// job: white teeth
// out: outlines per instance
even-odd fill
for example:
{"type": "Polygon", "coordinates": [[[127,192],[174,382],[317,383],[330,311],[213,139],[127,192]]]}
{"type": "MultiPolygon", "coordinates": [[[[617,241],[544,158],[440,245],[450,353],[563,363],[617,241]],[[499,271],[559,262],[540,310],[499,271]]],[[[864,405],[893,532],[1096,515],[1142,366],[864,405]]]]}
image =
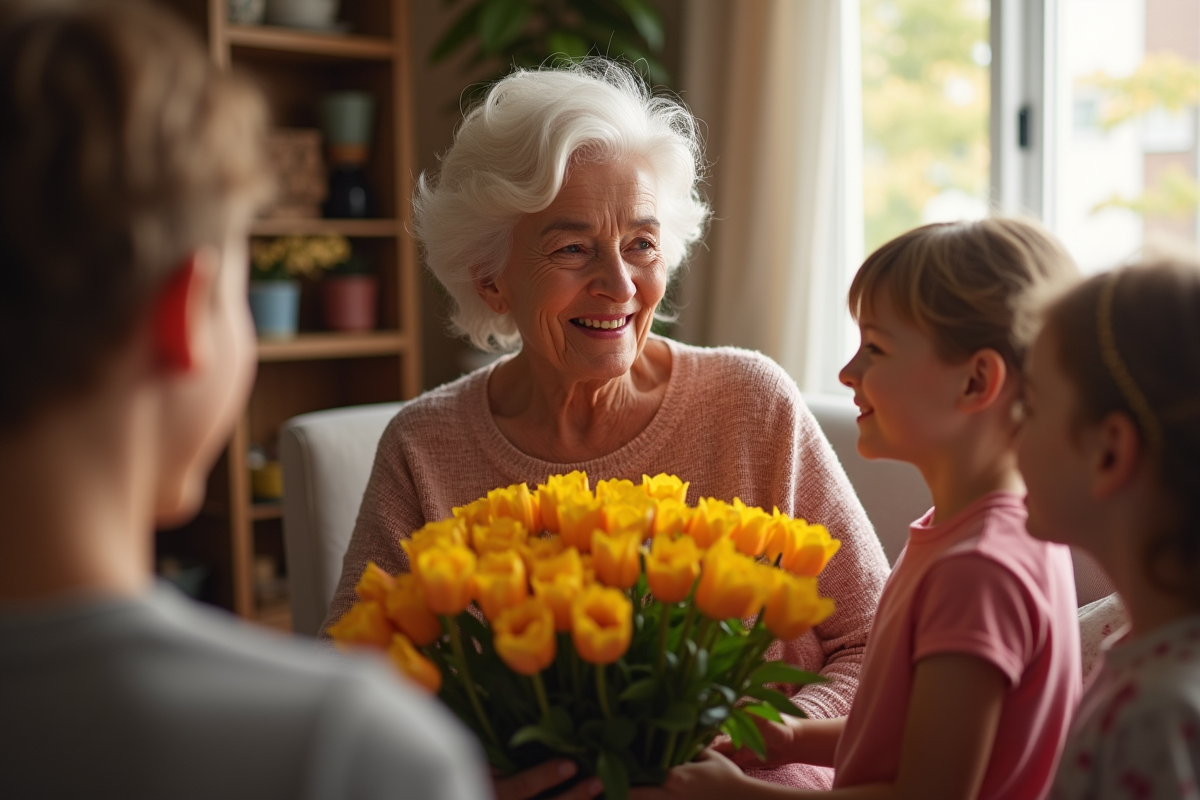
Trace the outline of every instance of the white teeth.
{"type": "Polygon", "coordinates": [[[606,330],[622,328],[627,323],[629,318],[625,317],[617,320],[597,320],[586,318],[580,318],[576,321],[586,327],[606,330]]]}

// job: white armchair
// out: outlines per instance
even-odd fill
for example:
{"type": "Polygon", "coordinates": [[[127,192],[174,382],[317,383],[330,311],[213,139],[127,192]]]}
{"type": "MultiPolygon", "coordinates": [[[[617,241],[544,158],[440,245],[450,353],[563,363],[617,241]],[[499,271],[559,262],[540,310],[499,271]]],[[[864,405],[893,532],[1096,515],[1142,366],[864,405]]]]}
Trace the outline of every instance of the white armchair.
{"type": "MultiPolygon", "coordinates": [[[[284,531],[294,628],[297,633],[316,635],[340,578],[343,556],[347,548],[382,432],[403,403],[389,403],[309,413],[289,420],[279,434],[285,487],[284,531]]],[[[832,445],[864,505],[890,561],[895,561],[907,537],[907,525],[931,506],[930,495],[918,471],[907,463],[865,460],[857,452],[856,408],[848,398],[837,396],[807,396],[807,402],[832,445]]],[[[1113,591],[1103,573],[1086,557],[1076,553],[1075,568],[1080,607],[1113,591]]]]}

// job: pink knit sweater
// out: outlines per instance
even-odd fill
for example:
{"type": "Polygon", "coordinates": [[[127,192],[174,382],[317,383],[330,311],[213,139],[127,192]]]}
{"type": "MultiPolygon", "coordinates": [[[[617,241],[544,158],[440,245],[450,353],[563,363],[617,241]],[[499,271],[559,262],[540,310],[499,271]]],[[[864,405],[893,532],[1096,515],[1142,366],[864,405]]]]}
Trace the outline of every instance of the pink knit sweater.
{"type": "MultiPolygon", "coordinates": [[[[672,473],[691,483],[687,501],[709,496],[729,501],[738,496],[749,505],[772,508],[825,525],[843,544],[819,579],[822,593],[835,599],[838,610],[829,620],[794,641],[776,643],[767,655],[822,674],[830,682],[801,688],[794,699],[811,717],[826,718],[847,714],[855,691],[866,638],[889,567],[870,523],[841,466],[790,377],[765,355],[732,348],[704,349],[667,340],[672,353],[672,369],[662,406],[646,429],[620,449],[586,462],[561,464],[539,460],[518,450],[497,428],[489,408],[487,386],[494,364],[422,395],[402,408],[383,434],[325,627],[338,619],[354,601],[354,586],[369,560],[392,573],[408,570],[407,558],[397,543],[427,521],[449,517],[452,508],[483,496],[495,487],[525,482],[532,487],[552,474],[584,469],[593,481],[614,477],[640,481],[642,474],[672,473]]],[[[793,786],[828,788],[831,771],[803,765],[753,773],[764,779],[793,786]]]]}

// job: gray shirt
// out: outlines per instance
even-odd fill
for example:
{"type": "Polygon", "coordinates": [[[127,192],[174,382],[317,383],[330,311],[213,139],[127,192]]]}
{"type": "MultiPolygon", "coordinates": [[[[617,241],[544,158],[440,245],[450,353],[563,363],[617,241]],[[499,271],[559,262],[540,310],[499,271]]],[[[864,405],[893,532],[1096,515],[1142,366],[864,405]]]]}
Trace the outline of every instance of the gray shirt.
{"type": "Polygon", "coordinates": [[[22,609],[0,609],[0,798],[202,798],[208,800],[296,798],[481,798],[490,796],[479,748],[469,733],[435,700],[404,684],[375,659],[341,657],[307,642],[252,629],[220,613],[197,606],[170,589],[161,586],[140,599],[92,598],[22,609]]]}

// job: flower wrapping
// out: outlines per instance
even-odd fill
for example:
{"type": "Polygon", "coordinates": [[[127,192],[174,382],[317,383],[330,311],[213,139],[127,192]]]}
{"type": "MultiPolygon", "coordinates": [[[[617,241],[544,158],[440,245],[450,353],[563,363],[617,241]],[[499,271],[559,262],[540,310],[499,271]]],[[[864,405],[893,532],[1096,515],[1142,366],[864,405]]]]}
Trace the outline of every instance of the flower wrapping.
{"type": "Polygon", "coordinates": [[[782,714],[804,715],[774,684],[804,685],[822,679],[790,665],[762,660],[772,640],[797,638],[834,612],[833,601],[818,594],[817,576],[840,546],[824,527],[743,504],[704,497],[693,507],[686,503],[688,484],[671,475],[645,476],[639,485],[627,480],[600,480],[593,491],[584,472],[551,476],[533,492],[524,484],[499,488],[416,531],[402,542],[412,573],[392,576],[370,563],[356,588],[359,600],[329,631],[340,648],[370,647],[384,652],[400,673],[439,697],[479,738],[492,765],[508,774],[557,756],[578,762],[581,777],[598,775],[608,798],[625,798],[631,785],[660,784],[671,767],[692,760],[720,731],[765,758],[765,744],[753,717],[779,721],[782,714]]]}

